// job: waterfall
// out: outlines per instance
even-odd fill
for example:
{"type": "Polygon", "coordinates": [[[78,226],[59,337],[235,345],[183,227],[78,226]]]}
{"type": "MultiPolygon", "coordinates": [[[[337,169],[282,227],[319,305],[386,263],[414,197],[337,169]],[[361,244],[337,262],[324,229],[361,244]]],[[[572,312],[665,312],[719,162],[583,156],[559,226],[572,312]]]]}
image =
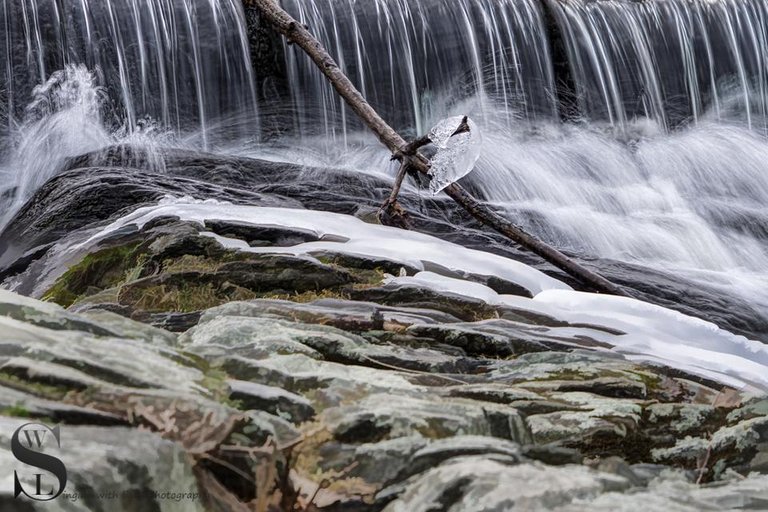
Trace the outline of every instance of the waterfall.
{"type": "MultiPolygon", "coordinates": [[[[424,123],[443,116],[451,106],[470,96],[479,102],[478,112],[500,114],[509,121],[534,120],[555,116],[558,95],[573,96],[583,118],[608,122],[621,129],[637,118],[649,118],[666,130],[708,118],[743,121],[749,127],[765,129],[768,110],[768,4],[759,0],[566,0],[421,0],[283,0],[284,8],[312,28],[372,104],[398,128],[423,132],[424,123]],[[552,48],[555,41],[561,42],[563,48],[552,48]]],[[[305,130],[320,125],[331,135],[344,132],[354,121],[316,70],[297,52],[287,48],[287,63],[296,121],[305,130]]]]}
{"type": "MultiPolygon", "coordinates": [[[[687,277],[746,298],[768,314],[768,169],[768,143],[764,137],[768,96],[768,6],[760,0],[551,0],[544,2],[516,0],[283,0],[283,5],[318,35],[356,85],[387,120],[409,135],[423,132],[434,122],[449,115],[470,114],[482,126],[486,145],[471,181],[475,189],[525,227],[556,246],[580,254],[637,263],[687,277]]],[[[296,49],[285,47],[294,120],[305,143],[354,140],[347,151],[328,160],[375,172],[387,165],[385,152],[375,159],[359,143],[360,128],[313,65],[296,49]],[[313,140],[311,127],[321,132],[313,140]]]]}
{"type": "MultiPolygon", "coordinates": [[[[494,110],[509,121],[519,118],[551,117],[555,111],[555,89],[544,17],[537,0],[427,0],[415,2],[410,0],[283,0],[283,6],[299,20],[311,28],[337,58],[339,64],[375,108],[396,127],[407,132],[423,133],[427,124],[444,117],[454,104],[468,98],[476,99],[479,110],[494,110]]],[[[301,53],[288,48],[286,54],[293,106],[301,133],[308,133],[320,128],[332,136],[360,127],[331,88],[301,53]]]]}
{"type": "Polygon", "coordinates": [[[623,126],[631,118],[648,117],[667,129],[684,122],[697,122],[708,114],[717,119],[737,118],[750,126],[764,129],[768,104],[768,4],[760,0],[669,0],[659,1],[577,0],[549,0],[563,32],[576,87],[576,95],[585,115],[623,126]]]}
{"type": "Polygon", "coordinates": [[[0,15],[0,154],[0,228],[46,180],[56,175],[65,159],[118,142],[141,143],[150,153],[152,147],[172,141],[177,146],[189,141],[203,149],[212,149],[233,139],[259,137],[255,77],[250,57],[241,0],[3,0],[0,15]]]}
{"type": "Polygon", "coordinates": [[[254,78],[249,56],[247,35],[242,19],[242,8],[240,0],[3,0],[0,15],[0,103],[3,107],[0,122],[10,133],[23,119],[26,106],[31,101],[33,88],[48,81],[52,74],[71,65],[82,65],[99,76],[108,97],[103,106],[105,122],[131,132],[147,123],[155,123],[172,131],[199,130],[204,148],[209,143],[209,131],[228,116],[254,112],[256,108],[254,78]]]}
{"type": "MultiPolygon", "coordinates": [[[[526,228],[559,248],[586,257],[603,257],[668,271],[746,298],[768,313],[768,163],[768,5],[760,0],[281,0],[281,4],[317,35],[374,107],[406,137],[423,133],[441,118],[468,113],[483,130],[484,147],[476,170],[468,177],[474,190],[526,228]]],[[[0,224],[46,180],[55,174],[63,158],[123,140],[177,145],[381,173],[387,171],[389,154],[371,137],[301,50],[279,42],[263,56],[250,54],[255,42],[249,37],[241,0],[3,0],[0,10],[0,155],[0,224]],[[268,137],[258,141],[258,115],[272,115],[268,137]],[[284,76],[272,82],[275,69],[284,76]]]]}

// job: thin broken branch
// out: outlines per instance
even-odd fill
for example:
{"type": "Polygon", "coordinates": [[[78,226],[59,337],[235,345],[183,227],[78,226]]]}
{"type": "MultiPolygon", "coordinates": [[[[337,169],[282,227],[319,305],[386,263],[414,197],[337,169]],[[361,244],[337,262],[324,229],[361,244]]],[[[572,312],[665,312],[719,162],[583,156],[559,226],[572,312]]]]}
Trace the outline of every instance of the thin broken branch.
{"type": "MultiPolygon", "coordinates": [[[[308,29],[283,10],[275,0],[249,0],[250,4],[258,8],[264,20],[273,26],[276,31],[286,37],[288,41],[300,47],[313,61],[338,93],[365,124],[372,130],[379,140],[407,170],[411,168],[421,173],[429,175],[429,162],[413,148],[424,141],[423,137],[410,145],[388,124],[378,114],[344,73],[319,41],[310,33],[308,29]]],[[[478,201],[456,182],[444,189],[445,193],[479,221],[518,243],[597,291],[622,296],[630,296],[625,290],[577,263],[556,249],[537,239],[478,201]]]]}
{"type": "Polygon", "coordinates": [[[410,229],[410,225],[406,211],[397,201],[401,187],[408,170],[407,160],[402,160],[392,188],[391,194],[381,207],[378,213],[379,220],[388,225],[396,225],[405,229],[410,229]]]}

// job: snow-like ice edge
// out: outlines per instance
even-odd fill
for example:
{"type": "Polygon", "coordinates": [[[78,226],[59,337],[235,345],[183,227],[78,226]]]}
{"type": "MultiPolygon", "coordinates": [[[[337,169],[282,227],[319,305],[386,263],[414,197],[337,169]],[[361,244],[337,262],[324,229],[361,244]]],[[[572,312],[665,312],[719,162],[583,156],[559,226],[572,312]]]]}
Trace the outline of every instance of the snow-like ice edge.
{"type": "Polygon", "coordinates": [[[662,364],[741,389],[768,390],[768,345],[722,330],[713,323],[635,299],[575,291],[565,284],[527,265],[498,255],[470,249],[424,234],[366,223],[352,216],[311,210],[234,205],[213,200],[197,201],[187,197],[177,198],[167,197],[158,204],[140,208],[108,225],[90,238],[72,249],[81,249],[99,241],[130,225],[140,228],[158,217],[174,217],[203,224],[207,220],[231,221],[265,227],[279,227],[312,232],[328,241],[309,242],[289,247],[250,247],[243,241],[206,233],[227,248],[256,253],[304,255],[321,251],[390,260],[421,270],[416,276],[389,278],[390,283],[432,289],[436,291],[480,299],[490,304],[503,305],[548,315],[567,322],[603,326],[626,334],[619,335],[597,332],[593,335],[630,359],[662,364]],[[501,295],[483,284],[423,270],[443,266],[458,275],[471,274],[496,277],[513,282],[530,291],[533,299],[510,295],[501,295]]]}

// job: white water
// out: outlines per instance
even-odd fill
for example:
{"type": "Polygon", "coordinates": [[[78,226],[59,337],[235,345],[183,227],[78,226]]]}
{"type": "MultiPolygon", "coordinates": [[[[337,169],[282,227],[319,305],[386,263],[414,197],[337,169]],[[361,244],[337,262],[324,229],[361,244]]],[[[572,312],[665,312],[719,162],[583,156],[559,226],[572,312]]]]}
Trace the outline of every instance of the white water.
{"type": "Polygon", "coordinates": [[[187,146],[211,151],[223,142],[259,136],[255,80],[240,0],[4,0],[0,9],[0,191],[0,230],[41,185],[60,171],[65,159],[117,143],[132,143],[144,146],[150,154],[160,146],[187,146]]]}
{"type": "Polygon", "coordinates": [[[696,122],[710,114],[722,119],[739,118],[751,127],[764,129],[768,107],[768,69],[765,58],[768,41],[768,4],[760,0],[691,1],[687,0],[633,1],[548,0],[562,28],[570,61],[576,63],[572,68],[581,110],[591,117],[601,117],[623,127],[635,117],[649,117],[667,129],[682,122],[696,122]]]}
{"type": "MultiPolygon", "coordinates": [[[[551,30],[542,3],[524,0],[286,0],[282,2],[317,33],[373,104],[404,133],[419,134],[446,116],[469,114],[480,126],[484,137],[482,155],[470,180],[490,202],[508,210],[512,218],[557,247],[591,257],[611,258],[665,270],[743,298],[768,314],[768,146],[761,123],[766,107],[768,17],[764,3],[751,0],[569,1],[548,3],[563,37],[581,118],[567,125],[555,118],[564,84],[550,45],[551,30]]],[[[131,141],[157,146],[180,145],[378,173],[391,172],[388,155],[371,136],[364,134],[309,61],[293,47],[284,48],[290,99],[287,105],[268,105],[293,120],[293,132],[267,145],[255,143],[239,131],[255,132],[255,77],[251,69],[241,9],[236,0],[115,0],[53,1],[7,0],[0,12],[5,38],[0,38],[0,58],[4,58],[3,119],[8,128],[3,140],[0,191],[13,199],[1,199],[0,226],[48,179],[58,172],[64,158],[118,142],[131,141]]]]}
{"type": "Polygon", "coordinates": [[[105,123],[111,128],[135,131],[148,119],[176,131],[195,129],[200,130],[203,148],[210,144],[208,130],[229,116],[250,114],[253,122],[256,106],[255,79],[248,52],[248,40],[243,22],[242,3],[237,0],[4,0],[0,9],[0,77],[1,123],[10,134],[14,133],[31,98],[33,87],[47,82],[52,74],[69,66],[83,66],[99,74],[109,98],[102,106],[105,123]]]}
{"type": "MultiPolygon", "coordinates": [[[[768,98],[768,14],[765,3],[755,0],[665,0],[646,2],[611,0],[534,3],[523,1],[478,2],[437,0],[406,2],[399,0],[286,0],[283,4],[317,33],[376,108],[403,131],[421,133],[444,117],[468,114],[481,126],[485,144],[471,182],[491,202],[507,210],[519,224],[558,247],[581,254],[641,264],[694,280],[743,298],[768,316],[768,142],[764,128],[768,98]],[[543,4],[551,11],[569,63],[570,77],[560,76],[546,36],[552,33],[543,4]],[[578,122],[565,125],[553,117],[559,101],[571,94],[578,111],[578,122]]],[[[343,110],[320,75],[294,48],[286,48],[292,93],[302,98],[296,142],[317,162],[378,173],[387,168],[386,155],[372,138],[361,138],[350,113],[343,110]],[[303,127],[320,127],[320,137],[303,127]]],[[[286,158],[308,158],[293,152],[286,158]]]]}
{"type": "Polygon", "coordinates": [[[513,130],[491,130],[474,181],[489,200],[503,206],[523,225],[556,246],[586,254],[643,264],[707,283],[747,299],[768,314],[768,166],[768,140],[742,127],[704,123],[675,134],[648,133],[629,144],[591,128],[549,127],[543,133],[531,135],[513,130]]]}
{"type": "MultiPolygon", "coordinates": [[[[103,106],[107,97],[107,91],[97,84],[97,76],[81,64],[54,72],[47,81],[34,89],[24,118],[11,138],[12,144],[4,149],[7,154],[0,166],[0,174],[4,176],[0,186],[0,196],[4,193],[11,194],[11,198],[0,202],[4,208],[0,212],[0,230],[11,219],[13,214],[48,180],[58,174],[67,158],[76,156],[117,143],[134,143],[143,147],[148,155],[172,139],[170,134],[162,132],[151,124],[146,124],[139,130],[111,129],[103,118],[103,106]]],[[[159,161],[154,168],[159,172],[162,166],[159,161]]]]}

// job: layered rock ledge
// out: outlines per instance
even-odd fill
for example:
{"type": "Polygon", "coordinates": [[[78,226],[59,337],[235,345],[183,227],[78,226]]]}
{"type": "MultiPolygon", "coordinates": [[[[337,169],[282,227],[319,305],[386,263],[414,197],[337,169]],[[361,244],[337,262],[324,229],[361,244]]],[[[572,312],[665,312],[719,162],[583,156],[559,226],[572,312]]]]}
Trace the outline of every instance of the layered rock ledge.
{"type": "Polygon", "coordinates": [[[232,190],[215,201],[200,198],[199,184],[181,190],[199,197],[163,198],[146,188],[142,207],[103,204],[104,218],[83,220],[70,210],[68,234],[54,234],[38,221],[35,241],[5,271],[6,286],[36,298],[0,290],[0,482],[0,508],[16,510],[19,502],[9,494],[17,462],[8,449],[11,432],[28,421],[62,425],[61,457],[69,471],[68,498],[48,504],[23,503],[30,510],[113,510],[116,503],[98,495],[113,492],[136,510],[368,510],[403,511],[468,510],[687,510],[759,509],[768,505],[768,384],[763,369],[768,359],[762,345],[720,330],[711,324],[649,304],[574,291],[566,282],[505,255],[471,249],[422,234],[401,232],[371,223],[371,216],[305,210],[291,197],[240,192],[257,206],[239,206],[232,190]],[[170,493],[186,496],[186,502],[163,498],[170,493]]]}

